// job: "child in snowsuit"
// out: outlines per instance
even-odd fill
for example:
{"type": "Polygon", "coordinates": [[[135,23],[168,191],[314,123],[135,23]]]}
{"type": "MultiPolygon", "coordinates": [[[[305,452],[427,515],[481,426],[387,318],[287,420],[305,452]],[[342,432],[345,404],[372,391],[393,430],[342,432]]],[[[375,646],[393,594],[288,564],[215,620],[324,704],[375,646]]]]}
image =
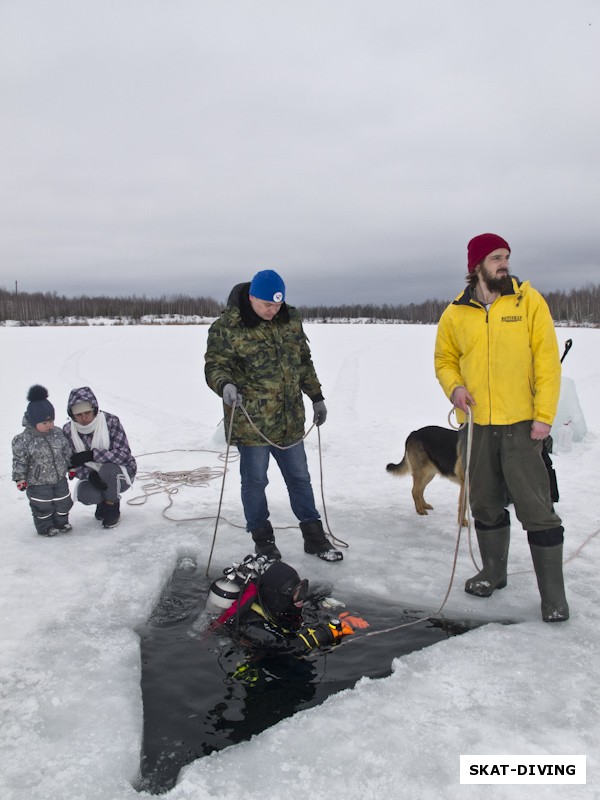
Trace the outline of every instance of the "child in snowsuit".
{"type": "Polygon", "coordinates": [[[95,394],[89,387],[81,387],[70,391],[67,409],[71,421],[64,425],[63,430],[71,445],[70,465],[79,480],[75,490],[75,498],[85,505],[96,505],[95,518],[101,521],[104,529],[115,528],[120,518],[120,496],[132,485],[137,469],[137,464],[131,452],[124,428],[116,415],[100,410],[95,394]]]}
{"type": "Polygon", "coordinates": [[[35,385],[30,388],[27,398],[29,402],[23,419],[24,431],[13,438],[12,445],[13,459],[12,478],[19,490],[27,493],[36,531],[40,535],[49,537],[72,530],[68,520],[68,514],[73,504],[66,479],[71,453],[70,445],[62,430],[54,426],[55,411],[48,399],[48,392],[43,386],[35,385]]]}

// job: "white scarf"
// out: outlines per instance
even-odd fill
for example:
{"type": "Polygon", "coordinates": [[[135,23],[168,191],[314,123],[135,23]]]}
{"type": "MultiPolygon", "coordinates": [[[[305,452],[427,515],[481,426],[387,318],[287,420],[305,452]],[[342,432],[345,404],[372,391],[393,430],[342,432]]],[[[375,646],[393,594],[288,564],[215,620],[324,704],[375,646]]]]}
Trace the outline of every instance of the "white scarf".
{"type": "MultiPolygon", "coordinates": [[[[81,452],[91,449],[97,449],[110,450],[110,437],[104,412],[100,411],[89,425],[81,425],[75,421],[71,421],[71,439],[76,452],[81,452]],[[93,432],[91,447],[86,446],[81,438],[80,434],[89,434],[93,432]]],[[[95,462],[87,462],[88,466],[98,471],[101,465],[95,462]]]]}

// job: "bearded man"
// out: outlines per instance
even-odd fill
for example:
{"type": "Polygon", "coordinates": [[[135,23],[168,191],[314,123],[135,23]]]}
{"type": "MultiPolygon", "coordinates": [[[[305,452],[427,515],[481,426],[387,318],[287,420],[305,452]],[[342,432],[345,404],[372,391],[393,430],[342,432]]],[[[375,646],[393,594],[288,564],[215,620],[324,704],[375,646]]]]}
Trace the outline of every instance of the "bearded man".
{"type": "MultiPolygon", "coordinates": [[[[471,413],[473,423],[470,462],[470,503],[483,565],[481,572],[466,581],[465,592],[484,598],[507,585],[507,563],[510,538],[509,503],[513,503],[516,516],[527,534],[542,602],[542,618],[549,623],[569,619],[562,569],[564,530],[552,504],[548,474],[542,455],[542,442],[549,434],[557,408],[562,370],[552,316],[543,297],[528,281],[522,282],[509,272],[511,247],[497,234],[483,233],[467,243],[468,287],[446,308],[439,321],[435,349],[435,371],[442,388],[455,407],[460,423],[471,413]]],[[[467,426],[463,426],[458,436],[464,464],[466,460],[467,426]]]]}

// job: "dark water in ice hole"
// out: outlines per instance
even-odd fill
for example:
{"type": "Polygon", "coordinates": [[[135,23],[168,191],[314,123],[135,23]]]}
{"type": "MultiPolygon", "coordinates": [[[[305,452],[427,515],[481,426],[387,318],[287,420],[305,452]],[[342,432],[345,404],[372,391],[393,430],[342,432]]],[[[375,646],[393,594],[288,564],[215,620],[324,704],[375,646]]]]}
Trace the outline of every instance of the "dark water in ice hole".
{"type": "MultiPolygon", "coordinates": [[[[203,609],[211,581],[187,559],[183,559],[165,589],[147,624],[138,630],[141,642],[142,676],[141,680],[144,720],[142,753],[137,790],[159,794],[172,788],[182,767],[200,757],[245,740],[300,710],[319,705],[330,695],[355,685],[361,677],[379,678],[391,675],[391,663],[394,658],[423,648],[482,625],[483,621],[430,620],[325,652],[318,652],[306,659],[280,655],[262,659],[259,665],[252,664],[244,671],[247,655],[227,637],[205,632],[209,617],[203,609]]],[[[341,596],[329,586],[311,586],[311,592],[318,588],[342,601],[348,610],[368,620],[370,631],[383,629],[425,616],[423,610],[404,609],[398,604],[387,604],[378,598],[341,596]]]]}

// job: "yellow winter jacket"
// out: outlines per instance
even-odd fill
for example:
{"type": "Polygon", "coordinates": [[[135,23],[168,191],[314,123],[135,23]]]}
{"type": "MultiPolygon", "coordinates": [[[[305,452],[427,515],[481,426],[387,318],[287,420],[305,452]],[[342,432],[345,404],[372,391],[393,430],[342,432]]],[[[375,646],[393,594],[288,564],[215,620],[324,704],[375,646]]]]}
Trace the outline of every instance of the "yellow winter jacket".
{"type": "MultiPolygon", "coordinates": [[[[551,425],[555,416],[560,389],[561,366],[554,324],[545,299],[526,281],[521,284],[513,277],[511,291],[498,297],[488,311],[474,298],[469,287],[445,309],[439,321],[435,349],[435,369],[437,378],[449,399],[457,386],[465,386],[477,404],[472,407],[473,423],[480,425],[508,425],[527,420],[536,420],[551,425]]],[[[457,417],[462,423],[465,415],[457,409],[457,417]]]]}

